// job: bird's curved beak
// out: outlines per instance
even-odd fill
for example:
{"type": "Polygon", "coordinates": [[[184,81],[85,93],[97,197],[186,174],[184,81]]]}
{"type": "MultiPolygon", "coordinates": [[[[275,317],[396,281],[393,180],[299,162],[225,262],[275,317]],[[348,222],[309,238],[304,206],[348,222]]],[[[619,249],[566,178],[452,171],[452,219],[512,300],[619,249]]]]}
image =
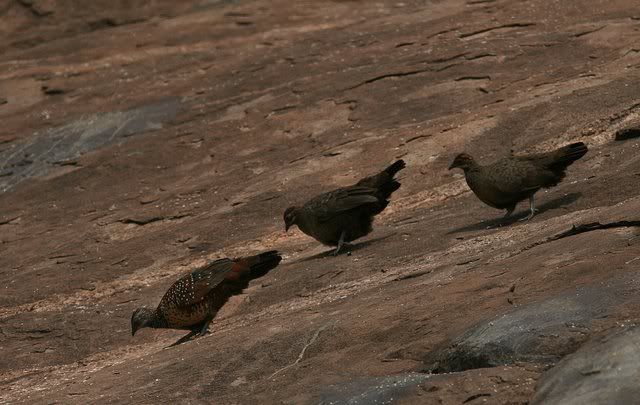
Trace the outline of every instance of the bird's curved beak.
{"type": "Polygon", "coordinates": [[[456,161],[452,162],[448,169],[449,170],[451,170],[457,167],[458,167],[455,162],[456,161]]]}

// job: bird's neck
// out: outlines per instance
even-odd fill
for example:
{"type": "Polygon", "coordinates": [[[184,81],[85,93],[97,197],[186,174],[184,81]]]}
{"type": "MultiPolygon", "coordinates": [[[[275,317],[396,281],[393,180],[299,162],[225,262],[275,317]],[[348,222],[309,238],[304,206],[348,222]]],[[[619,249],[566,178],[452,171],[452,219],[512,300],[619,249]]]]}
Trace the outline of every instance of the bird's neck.
{"type": "Polygon", "coordinates": [[[481,166],[477,163],[475,161],[471,161],[464,169],[465,174],[472,173],[476,173],[481,171],[482,170],[482,166],[481,166]]]}
{"type": "Polygon", "coordinates": [[[147,327],[154,328],[167,328],[168,324],[164,316],[160,310],[156,309],[153,313],[153,315],[151,319],[147,325],[147,327]]]}
{"type": "Polygon", "coordinates": [[[302,214],[300,211],[296,217],[296,224],[300,230],[306,233],[308,230],[307,216],[302,214]]]}

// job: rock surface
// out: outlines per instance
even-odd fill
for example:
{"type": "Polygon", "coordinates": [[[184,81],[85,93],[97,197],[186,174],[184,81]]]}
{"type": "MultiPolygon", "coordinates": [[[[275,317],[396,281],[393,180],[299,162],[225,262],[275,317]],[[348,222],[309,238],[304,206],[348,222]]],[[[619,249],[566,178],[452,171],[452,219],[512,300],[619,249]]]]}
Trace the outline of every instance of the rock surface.
{"type": "Polygon", "coordinates": [[[640,14],[635,0],[579,0],[568,2],[497,0],[314,1],[254,0],[139,1],[15,0],[0,6],[0,337],[0,402],[23,403],[169,402],[288,403],[346,402],[359,395],[402,403],[527,403],[548,363],[638,319],[638,245],[640,159],[638,137],[615,141],[617,131],[640,125],[640,14]],[[213,258],[247,255],[272,248],[284,253],[282,264],[225,305],[205,337],[165,351],[183,332],[146,330],[130,336],[131,310],[158,302],[162,292],[180,276],[213,258]],[[348,185],[400,158],[408,162],[400,177],[402,184],[374,225],[374,232],[353,245],[350,256],[327,257],[327,250],[298,232],[283,233],[282,211],[323,191],[348,185]],[[590,152],[570,167],[562,184],[535,197],[540,212],[528,223],[517,222],[527,208],[520,204],[511,222],[497,220],[503,214],[476,201],[460,174],[446,171],[455,154],[466,150],[486,162],[511,152],[544,152],[578,140],[588,144],[590,152]],[[435,375],[422,374],[427,356],[467,335],[485,339],[476,328],[489,320],[506,323],[507,331],[552,329],[548,344],[531,346],[523,362],[435,375]],[[577,341],[559,325],[565,317],[580,326],[577,341]],[[588,290],[596,306],[573,295],[588,290]],[[555,311],[554,302],[575,305],[555,311]]]}
{"type": "Polygon", "coordinates": [[[562,360],[558,365],[544,374],[539,382],[536,394],[532,400],[532,404],[628,404],[635,403],[640,397],[640,369],[638,365],[640,361],[640,328],[635,326],[617,333],[612,333],[606,337],[583,348],[562,360]]]}
{"type": "Polygon", "coordinates": [[[553,363],[563,356],[576,350],[590,335],[594,325],[615,312],[617,306],[622,304],[637,305],[640,299],[632,294],[640,286],[635,278],[618,280],[612,279],[605,283],[599,283],[595,286],[564,292],[561,295],[522,306],[498,317],[481,323],[472,329],[446,349],[429,354],[426,362],[430,371],[439,373],[461,371],[476,368],[491,367],[520,362],[553,363]]]}

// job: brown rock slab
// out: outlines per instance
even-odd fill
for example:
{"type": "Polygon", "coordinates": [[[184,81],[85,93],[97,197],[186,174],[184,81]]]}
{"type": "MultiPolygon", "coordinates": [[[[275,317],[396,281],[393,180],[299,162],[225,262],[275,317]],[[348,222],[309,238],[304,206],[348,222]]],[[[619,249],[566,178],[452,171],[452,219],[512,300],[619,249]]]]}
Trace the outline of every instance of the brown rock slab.
{"type": "MultiPolygon", "coordinates": [[[[362,1],[206,0],[179,2],[172,0],[38,0],[4,2],[0,14],[0,97],[8,101],[0,106],[0,343],[4,356],[0,356],[0,403],[194,402],[239,403],[314,403],[323,395],[351,399],[363,393],[395,396],[392,379],[421,373],[426,353],[432,353],[491,320],[512,319],[502,325],[518,339],[516,319],[540,341],[535,325],[561,331],[538,350],[545,362],[555,363],[571,344],[559,323],[565,315],[593,335],[637,319],[639,288],[633,282],[621,287],[616,281],[637,273],[638,262],[639,160],[634,141],[612,142],[617,131],[638,123],[639,35],[637,0],[522,1],[377,1],[374,6],[362,1]],[[183,332],[146,329],[130,338],[132,309],[159,300],[171,283],[208,261],[274,249],[284,254],[278,271],[250,284],[246,292],[224,306],[205,337],[165,351],[183,332]],[[540,193],[540,211],[529,223],[488,221],[495,211],[478,203],[460,176],[446,171],[456,153],[466,149],[487,163],[507,154],[547,152],[577,141],[591,148],[556,188],[540,193]],[[398,176],[402,186],[374,222],[374,232],[354,242],[350,256],[326,257],[323,247],[296,231],[284,236],[283,209],[325,191],[347,186],[401,157],[408,165],[398,176]],[[600,286],[608,295],[621,295],[596,311],[570,293],[600,286]],[[577,305],[581,311],[548,312],[549,322],[534,307],[557,299],[577,305]],[[42,85],[67,91],[57,95],[43,94],[42,85]],[[526,307],[530,316],[523,319],[508,315],[526,307]],[[154,194],[162,199],[144,204],[154,194]]],[[[435,375],[400,389],[398,403],[527,403],[545,367],[540,363],[520,363],[435,375]]],[[[530,360],[536,354],[532,344],[525,353],[530,360]]]]}

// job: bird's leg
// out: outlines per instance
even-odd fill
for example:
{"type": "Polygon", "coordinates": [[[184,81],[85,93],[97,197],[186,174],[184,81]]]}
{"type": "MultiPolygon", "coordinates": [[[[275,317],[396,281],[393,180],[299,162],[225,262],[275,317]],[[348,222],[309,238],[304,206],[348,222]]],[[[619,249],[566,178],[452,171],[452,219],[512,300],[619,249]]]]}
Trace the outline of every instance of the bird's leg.
{"type": "Polygon", "coordinates": [[[526,217],[520,220],[523,221],[530,220],[535,214],[538,211],[535,209],[534,196],[535,195],[531,195],[530,197],[529,195],[530,210],[530,214],[526,217]]]}
{"type": "Polygon", "coordinates": [[[503,219],[509,218],[513,212],[515,208],[515,206],[513,207],[507,208],[506,211],[505,216],[504,214],[503,219]]]}
{"type": "Polygon", "coordinates": [[[343,230],[339,239],[337,247],[333,254],[333,256],[337,256],[340,250],[344,243],[345,231],[346,230],[343,230]]]}
{"type": "Polygon", "coordinates": [[[191,339],[194,335],[202,336],[206,334],[208,330],[209,325],[213,319],[209,319],[204,322],[204,323],[202,327],[198,329],[194,329],[186,335],[181,338],[177,341],[169,346],[167,347],[172,347],[183,343],[191,339]]]}
{"type": "Polygon", "coordinates": [[[208,333],[208,328],[212,320],[213,319],[207,319],[204,323],[199,333],[200,336],[202,336],[208,333]]]}
{"type": "Polygon", "coordinates": [[[191,332],[184,336],[174,343],[167,347],[171,347],[179,345],[187,341],[192,337],[197,334],[198,331],[196,330],[192,330],[191,332]]]}

